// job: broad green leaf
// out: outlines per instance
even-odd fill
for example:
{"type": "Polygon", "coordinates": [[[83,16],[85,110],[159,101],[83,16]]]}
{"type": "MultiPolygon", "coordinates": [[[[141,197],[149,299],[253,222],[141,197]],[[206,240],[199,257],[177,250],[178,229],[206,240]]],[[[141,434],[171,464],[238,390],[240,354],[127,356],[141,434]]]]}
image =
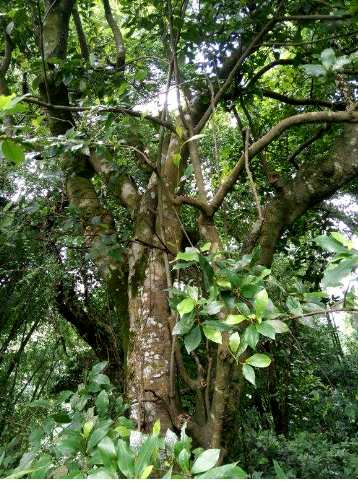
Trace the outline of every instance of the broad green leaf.
{"type": "Polygon", "coordinates": [[[243,376],[244,376],[246,380],[247,380],[255,386],[255,372],[253,368],[249,365],[245,364],[242,367],[243,376]]]}
{"type": "Polygon", "coordinates": [[[266,321],[267,324],[271,325],[274,330],[277,334],[289,332],[289,328],[286,323],[277,319],[271,319],[266,321]]]}
{"type": "Polygon", "coordinates": [[[87,445],[87,449],[90,450],[94,448],[107,434],[109,430],[112,423],[112,420],[106,420],[101,423],[97,428],[93,430],[88,441],[87,445]]]}
{"type": "Polygon", "coordinates": [[[195,321],[195,317],[194,312],[190,312],[192,313],[184,314],[182,317],[180,321],[176,323],[173,329],[172,334],[175,335],[184,335],[190,332],[193,326],[195,321]]]}
{"type": "Polygon", "coordinates": [[[176,307],[176,308],[181,318],[184,314],[187,314],[191,312],[195,307],[195,301],[191,298],[184,298],[176,307]]]}
{"type": "Polygon", "coordinates": [[[320,235],[322,236],[319,236],[314,239],[315,243],[321,247],[323,249],[329,251],[327,252],[340,253],[345,252],[347,251],[346,247],[342,244],[342,242],[330,236],[324,235],[320,235]]]}
{"type": "Polygon", "coordinates": [[[232,286],[230,281],[224,278],[217,278],[216,280],[216,284],[220,287],[227,289],[231,289],[232,286]]]}
{"type": "Polygon", "coordinates": [[[232,326],[222,321],[215,319],[209,319],[202,324],[203,328],[205,326],[219,331],[222,332],[230,331],[232,328],[232,326]]]}
{"type": "Polygon", "coordinates": [[[251,356],[245,360],[245,363],[255,367],[262,368],[268,367],[271,363],[271,361],[270,357],[264,354],[260,354],[258,353],[251,356]]]}
{"type": "Polygon", "coordinates": [[[97,448],[109,458],[116,457],[116,450],[113,442],[112,439],[107,436],[106,436],[98,443],[97,448]]]}
{"type": "Polygon", "coordinates": [[[231,334],[229,340],[229,346],[232,352],[235,354],[238,350],[240,343],[240,336],[238,332],[234,332],[236,333],[231,334]]]}
{"type": "Polygon", "coordinates": [[[242,469],[235,464],[237,463],[231,463],[233,464],[228,464],[221,466],[213,468],[195,477],[195,479],[247,479],[247,473],[242,469]]]}
{"type": "Polygon", "coordinates": [[[184,473],[187,473],[189,471],[190,467],[190,459],[191,455],[189,451],[185,448],[183,448],[180,452],[177,459],[178,459],[178,463],[184,473]]]}
{"type": "Polygon", "coordinates": [[[99,415],[103,416],[104,415],[105,415],[108,409],[109,405],[109,398],[107,392],[104,390],[102,390],[97,397],[96,402],[95,404],[99,415]]]}
{"type": "Polygon", "coordinates": [[[222,335],[220,331],[214,328],[204,325],[203,326],[203,331],[206,338],[216,343],[221,344],[222,342],[222,335]]]}
{"type": "Polygon", "coordinates": [[[336,61],[336,56],[334,50],[331,48],[327,48],[322,51],[320,56],[322,64],[323,64],[326,69],[328,69],[332,68],[336,61]]]}
{"type": "Polygon", "coordinates": [[[110,380],[108,376],[100,373],[101,374],[97,374],[92,380],[95,384],[102,385],[110,385],[110,380]]]}
{"type": "Polygon", "coordinates": [[[215,301],[208,301],[205,307],[208,314],[210,315],[214,315],[220,312],[223,307],[223,303],[219,301],[213,300],[215,301]]]}
{"type": "Polygon", "coordinates": [[[198,262],[199,260],[199,253],[198,249],[189,247],[185,249],[185,252],[179,252],[177,255],[175,260],[192,261],[198,262]]]}
{"type": "Polygon", "coordinates": [[[71,422],[71,418],[68,414],[64,412],[60,412],[52,416],[55,421],[60,424],[66,424],[71,422]]]}
{"type": "Polygon", "coordinates": [[[73,455],[79,451],[81,446],[82,438],[81,434],[78,432],[67,430],[57,443],[56,448],[60,451],[62,455],[69,456],[73,455]]]}
{"type": "Polygon", "coordinates": [[[157,419],[153,425],[152,430],[152,434],[156,436],[158,436],[160,434],[161,426],[159,418],[158,421],[157,419]]]}
{"type": "Polygon", "coordinates": [[[259,340],[259,334],[257,331],[255,326],[251,325],[245,329],[243,338],[244,342],[248,344],[252,349],[255,349],[257,344],[259,340]]]}
{"type": "Polygon", "coordinates": [[[85,438],[86,439],[88,438],[93,428],[95,423],[94,419],[92,419],[84,423],[83,428],[83,435],[85,438]]]}
{"type": "Polygon", "coordinates": [[[25,155],[24,150],[21,145],[17,144],[10,140],[4,140],[1,146],[3,155],[9,160],[15,163],[15,164],[19,164],[25,160],[25,155]]]}
{"type": "Polygon", "coordinates": [[[121,439],[117,440],[117,464],[119,469],[123,475],[127,478],[135,478],[134,459],[134,455],[130,449],[126,442],[121,439]]]}
{"type": "Polygon", "coordinates": [[[210,250],[211,246],[211,242],[206,242],[201,248],[200,246],[200,251],[203,252],[208,252],[210,250]]]}
{"type": "Polygon", "coordinates": [[[158,455],[158,450],[161,444],[161,440],[156,437],[148,437],[141,446],[137,457],[135,465],[136,477],[140,476],[145,468],[153,463],[155,455],[158,455]]]}
{"type": "Polygon", "coordinates": [[[271,324],[267,321],[263,321],[262,323],[256,326],[256,330],[261,334],[274,340],[276,332],[275,331],[271,324]]]}
{"type": "Polygon", "coordinates": [[[140,479],[147,479],[151,473],[153,469],[153,465],[147,465],[143,470],[140,476],[140,479]]]}
{"type": "Polygon", "coordinates": [[[339,232],[331,232],[330,235],[333,239],[337,241],[350,250],[353,246],[352,241],[347,238],[339,232]]]}
{"type": "Polygon", "coordinates": [[[241,302],[239,302],[238,304],[237,302],[237,307],[240,312],[246,317],[248,317],[251,313],[249,308],[245,303],[241,302]]]}
{"type": "Polygon", "coordinates": [[[197,348],[200,344],[202,336],[201,335],[201,331],[200,326],[196,326],[191,332],[184,337],[184,344],[186,349],[188,353],[189,354],[197,348]]]}
{"type": "Polygon", "coordinates": [[[292,314],[295,316],[301,316],[303,313],[303,311],[299,301],[291,296],[288,296],[287,300],[286,301],[286,305],[291,314],[292,314]]]}
{"type": "Polygon", "coordinates": [[[225,319],[224,323],[230,325],[235,325],[240,323],[244,321],[245,319],[246,318],[242,315],[237,315],[231,314],[225,319]]]}
{"type": "Polygon", "coordinates": [[[267,292],[265,289],[261,289],[255,296],[255,301],[254,303],[256,316],[258,320],[261,320],[264,312],[268,304],[269,300],[267,292]]]}
{"type": "Polygon", "coordinates": [[[199,455],[192,467],[191,472],[194,474],[198,474],[209,470],[215,466],[219,459],[220,453],[220,449],[208,449],[199,455]]]}
{"type": "Polygon", "coordinates": [[[112,479],[114,478],[113,474],[115,474],[111,472],[107,469],[103,467],[101,467],[91,472],[87,477],[89,479],[112,479]]]}
{"type": "Polygon", "coordinates": [[[327,70],[325,69],[323,65],[319,64],[306,64],[302,66],[305,71],[308,76],[316,77],[323,76],[327,74],[327,70]]]}

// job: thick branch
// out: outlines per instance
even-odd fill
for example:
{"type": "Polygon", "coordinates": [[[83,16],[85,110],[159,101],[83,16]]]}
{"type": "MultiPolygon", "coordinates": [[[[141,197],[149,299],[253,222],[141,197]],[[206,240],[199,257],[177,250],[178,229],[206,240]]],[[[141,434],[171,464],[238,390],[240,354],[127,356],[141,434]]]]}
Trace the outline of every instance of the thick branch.
{"type": "Polygon", "coordinates": [[[314,99],[308,98],[306,99],[302,98],[290,97],[264,88],[260,88],[257,92],[257,94],[260,94],[266,97],[274,99],[290,105],[301,106],[307,106],[309,105],[317,107],[324,107],[341,110],[345,110],[346,106],[345,102],[341,102],[327,101],[319,99],[314,99]]]}
{"type": "Polygon", "coordinates": [[[7,72],[10,65],[13,47],[10,36],[8,34],[6,30],[6,23],[7,22],[3,21],[3,29],[4,33],[5,49],[4,56],[1,62],[0,67],[0,72],[1,76],[5,76],[7,72]]]}
{"type": "MultiPolygon", "coordinates": [[[[271,264],[276,244],[283,230],[291,225],[309,209],[331,196],[340,187],[354,178],[358,175],[358,128],[356,124],[346,125],[344,133],[335,144],[334,150],[330,157],[321,165],[307,161],[300,169],[296,177],[285,184],[277,195],[266,206],[264,220],[257,242],[261,247],[260,264],[269,265],[271,264]]],[[[252,250],[256,241],[249,243],[247,250],[252,250]]]]}
{"type": "MultiPolygon", "coordinates": [[[[249,159],[251,159],[267,147],[270,143],[281,135],[284,131],[293,126],[309,123],[314,123],[325,122],[329,123],[342,122],[358,122],[358,112],[311,112],[295,115],[287,118],[281,121],[266,134],[253,144],[251,146],[248,151],[249,159]]],[[[244,156],[243,153],[237,163],[230,173],[222,183],[210,204],[211,215],[215,213],[221,205],[226,195],[233,187],[244,166],[244,156]]]]}
{"type": "Polygon", "coordinates": [[[121,174],[119,170],[114,163],[110,162],[96,152],[93,148],[90,154],[90,162],[96,172],[103,177],[110,192],[119,199],[122,205],[128,208],[132,215],[133,215],[137,207],[140,196],[134,183],[130,177],[124,174],[121,174]]]}
{"type": "Polygon", "coordinates": [[[89,49],[85,33],[83,29],[81,20],[80,15],[78,11],[77,5],[75,5],[72,11],[72,15],[76,30],[79,43],[82,55],[82,56],[87,63],[89,60],[89,49]]]}
{"type": "Polygon", "coordinates": [[[269,64],[266,65],[255,74],[253,76],[245,86],[245,90],[249,90],[252,85],[261,77],[267,72],[273,68],[280,65],[296,65],[298,60],[294,59],[280,59],[274,61],[269,64]]]}
{"type": "Polygon", "coordinates": [[[314,14],[310,15],[297,15],[285,16],[279,19],[281,21],[318,21],[316,20],[325,21],[338,21],[352,18],[353,17],[349,14],[337,15],[325,15],[314,14]]]}
{"type": "Polygon", "coordinates": [[[109,0],[102,0],[104,8],[106,20],[112,31],[114,38],[117,54],[116,66],[121,69],[124,69],[125,63],[125,57],[126,53],[123,38],[121,32],[114,18],[110,5],[109,0]]]}

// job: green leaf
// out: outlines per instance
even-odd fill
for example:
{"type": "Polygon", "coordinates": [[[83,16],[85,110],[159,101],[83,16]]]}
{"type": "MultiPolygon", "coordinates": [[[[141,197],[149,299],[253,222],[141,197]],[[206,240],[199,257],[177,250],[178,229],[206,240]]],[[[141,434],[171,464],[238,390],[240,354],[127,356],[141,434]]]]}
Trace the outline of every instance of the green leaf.
{"type": "Polygon", "coordinates": [[[85,439],[89,439],[88,438],[94,426],[95,421],[93,420],[95,419],[92,419],[84,423],[83,428],[83,435],[85,439]]]}
{"type": "Polygon", "coordinates": [[[145,467],[140,476],[140,479],[147,479],[151,473],[153,469],[153,465],[149,465],[145,467]]]}
{"type": "Polygon", "coordinates": [[[179,153],[177,153],[172,156],[172,162],[174,166],[178,167],[180,165],[181,159],[181,154],[179,153]]]}
{"type": "Polygon", "coordinates": [[[12,141],[8,140],[4,140],[2,143],[2,152],[5,157],[12,162],[16,164],[18,164],[22,163],[25,159],[25,154],[23,149],[20,145],[15,143],[12,141]]]}
{"type": "Polygon", "coordinates": [[[88,441],[87,448],[89,450],[93,449],[107,434],[109,430],[112,423],[112,420],[108,419],[110,420],[103,421],[100,425],[100,426],[93,430],[93,431],[88,441]]]}
{"type": "Polygon", "coordinates": [[[107,469],[103,467],[97,469],[96,470],[91,472],[87,477],[89,479],[113,479],[113,474],[107,469]]]}
{"type": "Polygon", "coordinates": [[[273,327],[267,321],[263,321],[262,323],[256,326],[256,330],[261,334],[274,340],[275,338],[276,333],[273,327]]]}
{"type": "Polygon", "coordinates": [[[246,318],[242,315],[237,315],[231,314],[225,319],[224,323],[230,325],[236,325],[244,321],[245,319],[246,318]]]}
{"type": "Polygon", "coordinates": [[[331,232],[330,234],[331,238],[332,238],[341,244],[346,247],[350,250],[353,246],[352,241],[347,238],[339,232],[331,232]]]}
{"type": "Polygon", "coordinates": [[[291,314],[292,314],[295,316],[299,316],[303,315],[303,311],[299,301],[291,296],[288,296],[287,300],[286,301],[286,305],[291,314]]]}
{"type": "Polygon", "coordinates": [[[208,301],[205,307],[206,309],[207,314],[212,315],[214,315],[220,312],[223,307],[223,303],[219,301],[213,300],[215,301],[208,301]]]}
{"type": "Polygon", "coordinates": [[[283,470],[279,463],[275,460],[273,460],[273,463],[276,476],[276,479],[287,479],[288,477],[286,473],[283,470]]]}
{"type": "Polygon", "coordinates": [[[249,345],[252,349],[255,349],[257,344],[259,340],[259,334],[256,329],[255,326],[251,325],[246,328],[244,332],[243,341],[249,345]]]}
{"type": "Polygon", "coordinates": [[[71,422],[71,417],[65,412],[61,412],[52,416],[55,421],[60,424],[66,424],[71,422]]]}
{"type": "Polygon", "coordinates": [[[249,365],[245,364],[242,367],[243,377],[255,386],[255,372],[253,368],[249,365]]]}
{"type": "Polygon", "coordinates": [[[236,465],[236,463],[231,464],[227,464],[222,466],[216,467],[197,476],[195,476],[195,479],[247,479],[247,473],[242,469],[236,465]]]}
{"type": "Polygon", "coordinates": [[[261,320],[264,313],[268,304],[269,300],[267,292],[265,289],[261,289],[255,296],[255,301],[254,303],[256,316],[258,320],[261,320]]]}
{"type": "Polygon", "coordinates": [[[94,376],[102,372],[107,367],[108,363],[108,361],[103,361],[99,363],[96,363],[92,368],[90,372],[91,375],[94,376]]]}
{"type": "Polygon", "coordinates": [[[143,471],[148,465],[153,464],[152,461],[155,454],[158,454],[158,449],[160,445],[160,439],[156,437],[148,437],[144,442],[140,448],[135,465],[135,469],[137,477],[141,475],[143,471]]]}
{"type": "Polygon", "coordinates": [[[185,448],[183,448],[180,452],[177,459],[178,459],[178,463],[184,473],[184,474],[188,472],[190,467],[190,458],[191,456],[189,451],[185,448]]]}
{"type": "Polygon", "coordinates": [[[113,458],[116,457],[116,450],[113,442],[112,439],[107,436],[105,436],[98,444],[97,448],[104,454],[109,458],[113,458]]]}
{"type": "Polygon", "coordinates": [[[203,325],[203,331],[206,338],[216,343],[221,344],[222,342],[222,335],[220,331],[214,328],[210,327],[206,325],[203,325]]]}
{"type": "Polygon", "coordinates": [[[323,235],[322,235],[315,238],[314,242],[323,249],[329,252],[338,253],[346,252],[347,250],[345,246],[339,241],[331,236],[323,235]]]}
{"type": "Polygon", "coordinates": [[[102,390],[97,397],[95,404],[99,415],[101,416],[105,415],[108,409],[109,405],[109,398],[107,392],[104,390],[102,390]]]}
{"type": "Polygon", "coordinates": [[[184,314],[181,320],[175,324],[175,325],[172,332],[173,335],[184,335],[190,332],[194,324],[195,320],[195,316],[194,312],[190,312],[192,313],[184,314]]]}
{"type": "Polygon", "coordinates": [[[202,339],[200,326],[196,326],[191,332],[184,337],[184,344],[186,349],[189,355],[192,351],[193,351],[200,345],[201,339],[202,339]]]}
{"type": "Polygon", "coordinates": [[[217,278],[216,280],[216,284],[220,287],[227,289],[231,289],[232,285],[231,286],[231,282],[224,278],[217,278]]]}
{"type": "Polygon", "coordinates": [[[238,350],[240,343],[240,336],[238,332],[232,333],[229,339],[229,346],[231,351],[235,354],[238,350]]]}
{"type": "Polygon", "coordinates": [[[320,64],[305,64],[307,65],[303,65],[303,69],[305,70],[306,74],[310,76],[315,77],[323,76],[327,74],[327,70],[320,64]]]}
{"type": "Polygon", "coordinates": [[[267,320],[266,323],[271,326],[277,334],[289,332],[289,328],[286,323],[277,319],[270,319],[272,320],[267,320]]]}
{"type": "Polygon", "coordinates": [[[327,48],[322,51],[320,56],[322,64],[323,64],[326,69],[328,69],[332,68],[336,61],[336,56],[334,50],[331,48],[327,48]]]}
{"type": "Polygon", "coordinates": [[[73,455],[79,451],[81,446],[82,438],[81,434],[78,432],[67,430],[58,442],[56,447],[60,451],[62,455],[69,456],[73,455]]]}
{"type": "Polygon", "coordinates": [[[159,418],[158,421],[157,419],[153,425],[152,430],[152,434],[156,436],[160,435],[161,425],[159,418]]]}
{"type": "Polygon", "coordinates": [[[110,380],[107,375],[102,374],[98,374],[91,380],[95,383],[99,385],[110,385],[110,380]]]}
{"type": "Polygon", "coordinates": [[[208,449],[199,455],[192,467],[191,473],[198,474],[209,470],[215,466],[219,459],[220,453],[220,449],[208,449]]]}
{"type": "Polygon", "coordinates": [[[175,260],[192,261],[199,262],[199,253],[198,249],[189,247],[185,249],[185,252],[179,252],[177,255],[175,260]]]}
{"type": "Polygon", "coordinates": [[[268,367],[271,363],[271,361],[270,357],[264,354],[260,354],[258,353],[253,355],[245,360],[245,363],[255,367],[262,368],[268,367]]]}
{"type": "Polygon", "coordinates": [[[145,79],[148,75],[148,71],[145,69],[141,69],[136,72],[134,77],[135,79],[136,80],[141,81],[145,79]]]}
{"type": "Polygon", "coordinates": [[[191,312],[195,307],[195,301],[191,298],[188,297],[188,298],[183,299],[176,307],[177,310],[181,318],[184,314],[187,314],[191,312]]]}
{"type": "Polygon", "coordinates": [[[203,252],[208,252],[210,250],[211,246],[211,242],[206,242],[201,248],[200,246],[200,251],[203,252]]]}
{"type": "Polygon", "coordinates": [[[134,455],[125,441],[120,438],[117,442],[117,464],[119,469],[123,475],[127,478],[135,478],[134,459],[134,455]]]}

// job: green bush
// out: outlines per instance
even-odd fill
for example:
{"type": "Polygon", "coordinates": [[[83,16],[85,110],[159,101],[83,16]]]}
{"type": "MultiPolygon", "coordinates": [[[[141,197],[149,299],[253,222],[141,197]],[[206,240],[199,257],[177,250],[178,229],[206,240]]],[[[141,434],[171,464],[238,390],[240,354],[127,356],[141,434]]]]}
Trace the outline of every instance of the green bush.
{"type": "Polygon", "coordinates": [[[288,440],[283,436],[278,436],[269,431],[259,433],[252,431],[246,438],[246,467],[248,471],[253,473],[253,477],[266,478],[273,478],[277,476],[277,470],[275,470],[274,461],[278,462],[287,478],[358,478],[358,436],[354,437],[348,441],[333,443],[322,433],[299,432],[293,439],[288,440]]]}
{"type": "Polygon", "coordinates": [[[21,451],[15,438],[5,446],[0,447],[0,477],[23,478],[132,478],[145,479],[149,477],[162,478],[182,477],[191,478],[246,478],[246,473],[234,463],[217,467],[220,455],[220,449],[192,449],[192,439],[186,434],[184,425],[179,435],[169,430],[162,436],[159,422],[155,422],[151,434],[144,434],[135,430],[133,422],[124,415],[128,407],[114,389],[107,375],[103,373],[107,363],[103,362],[94,366],[89,373],[85,384],[80,384],[76,392],[65,391],[60,394],[56,401],[39,400],[31,403],[32,408],[48,410],[47,420],[41,425],[33,426],[29,436],[27,450],[21,455],[21,451]]]}

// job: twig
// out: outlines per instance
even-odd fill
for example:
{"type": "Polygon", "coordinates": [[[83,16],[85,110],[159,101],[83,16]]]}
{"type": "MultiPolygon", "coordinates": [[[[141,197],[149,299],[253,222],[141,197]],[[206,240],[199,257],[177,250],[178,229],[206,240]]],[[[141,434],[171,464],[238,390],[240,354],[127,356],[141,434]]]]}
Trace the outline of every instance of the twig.
{"type": "Polygon", "coordinates": [[[44,102],[34,97],[28,97],[23,99],[23,103],[24,102],[36,105],[54,110],[74,112],[88,112],[99,113],[108,112],[117,113],[121,114],[128,115],[138,118],[142,118],[150,121],[160,126],[162,126],[174,132],[175,132],[175,129],[171,122],[165,121],[161,121],[161,119],[157,117],[127,108],[123,107],[116,106],[108,107],[104,106],[88,107],[83,107],[71,105],[57,105],[53,104],[44,102]]]}
{"type": "Polygon", "coordinates": [[[259,220],[260,220],[262,223],[263,219],[262,211],[258,194],[256,188],[255,183],[253,179],[249,164],[249,153],[248,155],[249,146],[250,130],[246,128],[245,143],[244,157],[245,159],[245,168],[246,172],[252,192],[255,202],[259,220]]]}

